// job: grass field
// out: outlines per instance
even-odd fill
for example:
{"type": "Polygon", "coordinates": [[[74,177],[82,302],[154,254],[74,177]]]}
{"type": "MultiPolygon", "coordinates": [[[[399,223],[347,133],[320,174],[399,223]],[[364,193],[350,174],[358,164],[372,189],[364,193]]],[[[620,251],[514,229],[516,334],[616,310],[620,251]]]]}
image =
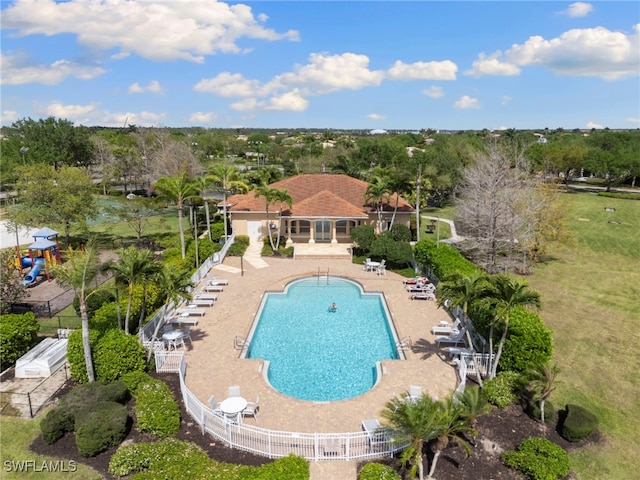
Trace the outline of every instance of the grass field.
{"type": "Polygon", "coordinates": [[[71,463],[67,460],[60,461],[36,455],[29,450],[29,445],[40,433],[39,423],[41,416],[31,420],[2,416],[0,420],[0,431],[2,447],[0,451],[0,478],[8,480],[15,479],[28,480],[32,479],[45,480],[97,480],[101,478],[96,472],[83,465],[71,463]]]}

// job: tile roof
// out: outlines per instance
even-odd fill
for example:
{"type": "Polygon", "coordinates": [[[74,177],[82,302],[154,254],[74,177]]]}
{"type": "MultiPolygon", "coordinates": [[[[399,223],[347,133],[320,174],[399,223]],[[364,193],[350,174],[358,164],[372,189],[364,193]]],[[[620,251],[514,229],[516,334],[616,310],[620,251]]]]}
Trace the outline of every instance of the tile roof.
{"type": "MultiPolygon", "coordinates": [[[[270,184],[271,188],[287,190],[293,201],[292,209],[285,205],[282,212],[282,216],[331,217],[365,217],[375,210],[371,205],[367,205],[365,192],[369,184],[364,181],[340,174],[305,174],[292,177],[270,184]]],[[[256,197],[253,191],[246,194],[235,195],[228,198],[227,202],[232,205],[228,211],[232,212],[263,212],[267,209],[264,197],[256,197]]],[[[389,203],[384,205],[384,211],[392,211],[395,207],[396,198],[398,202],[398,212],[414,212],[413,207],[400,196],[392,194],[389,203]]],[[[269,211],[276,211],[280,209],[277,203],[269,206],[269,211]]]]}

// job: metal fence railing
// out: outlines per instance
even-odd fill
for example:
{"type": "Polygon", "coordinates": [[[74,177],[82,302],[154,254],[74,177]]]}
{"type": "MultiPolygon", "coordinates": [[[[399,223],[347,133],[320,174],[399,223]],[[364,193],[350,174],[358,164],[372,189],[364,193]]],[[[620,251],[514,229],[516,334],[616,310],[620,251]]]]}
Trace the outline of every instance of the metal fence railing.
{"type": "MultiPolygon", "coordinates": [[[[26,417],[32,418],[46,406],[47,406],[59,390],[64,387],[69,379],[69,373],[67,364],[65,363],[48,377],[41,379],[31,379],[17,384],[4,379],[0,388],[0,415],[26,417]]],[[[8,369],[7,375],[12,374],[8,369]]]]}
{"type": "Polygon", "coordinates": [[[407,447],[408,442],[396,442],[384,429],[374,434],[366,432],[308,433],[273,430],[234,422],[223,416],[216,414],[206,406],[190,391],[185,382],[186,366],[183,352],[172,352],[158,351],[156,355],[156,366],[163,372],[173,372],[179,375],[181,394],[187,413],[199,424],[203,434],[209,434],[225,442],[228,446],[272,458],[280,458],[292,453],[311,461],[336,460],[362,460],[390,456],[407,447]]]}

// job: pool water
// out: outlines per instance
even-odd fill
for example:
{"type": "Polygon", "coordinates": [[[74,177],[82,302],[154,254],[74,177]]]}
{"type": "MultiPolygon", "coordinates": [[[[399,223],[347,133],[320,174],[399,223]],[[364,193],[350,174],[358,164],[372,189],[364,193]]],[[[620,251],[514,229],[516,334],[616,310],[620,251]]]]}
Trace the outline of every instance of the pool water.
{"type": "Polygon", "coordinates": [[[387,310],[382,295],[363,293],[359,285],[346,279],[325,276],[308,278],[295,281],[288,285],[284,293],[266,293],[259,311],[258,321],[250,338],[249,358],[261,358],[269,361],[268,378],[271,385],[281,393],[300,399],[316,401],[331,401],[355,397],[371,389],[377,378],[376,361],[398,358],[395,336],[387,316],[387,310]],[[337,308],[332,312],[330,307],[334,302],[337,308]]]}

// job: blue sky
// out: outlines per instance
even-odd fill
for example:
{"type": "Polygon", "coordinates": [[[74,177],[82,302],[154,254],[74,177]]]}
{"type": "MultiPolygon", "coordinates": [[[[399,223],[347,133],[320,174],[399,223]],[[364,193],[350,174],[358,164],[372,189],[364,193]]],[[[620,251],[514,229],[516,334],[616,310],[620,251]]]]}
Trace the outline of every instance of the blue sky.
{"type": "Polygon", "coordinates": [[[24,117],[39,118],[54,116],[85,125],[121,126],[126,123],[143,126],[200,127],[445,129],[640,128],[640,4],[636,2],[556,2],[304,1],[219,2],[210,0],[17,0],[2,3],[1,121],[4,126],[24,117]]]}

